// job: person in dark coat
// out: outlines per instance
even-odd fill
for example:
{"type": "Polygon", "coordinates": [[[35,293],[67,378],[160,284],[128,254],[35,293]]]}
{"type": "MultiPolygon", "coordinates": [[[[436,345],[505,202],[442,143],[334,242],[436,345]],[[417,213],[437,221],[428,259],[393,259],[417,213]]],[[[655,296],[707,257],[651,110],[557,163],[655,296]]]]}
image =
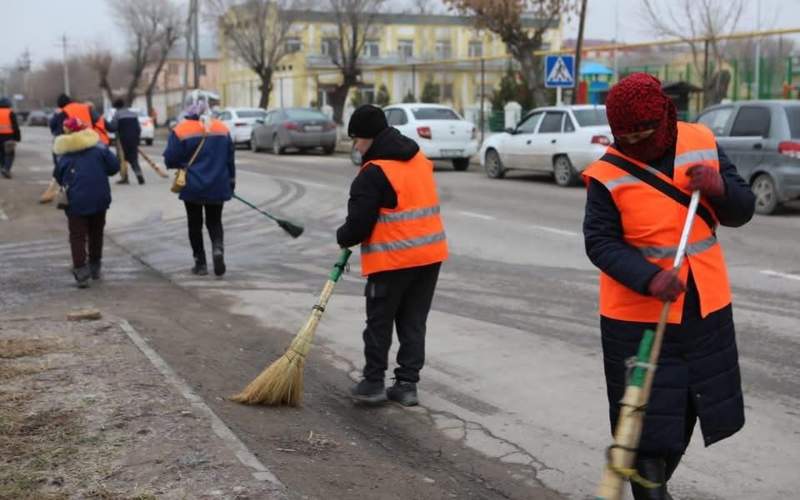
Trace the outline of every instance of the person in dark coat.
{"type": "Polygon", "coordinates": [[[231,199],[235,188],[235,160],[234,143],[226,126],[221,121],[203,116],[206,111],[205,102],[191,105],[185,112],[186,119],[178,124],[170,133],[167,146],[163,154],[168,169],[186,169],[186,185],[181,191],[179,197],[185,204],[189,236],[194,259],[193,274],[208,275],[202,232],[204,211],[206,224],[212,244],[212,255],[215,275],[222,276],[226,271],[224,256],[224,237],[222,219],[223,203],[231,199]]]}
{"type": "Polygon", "coordinates": [[[21,134],[16,115],[13,111],[10,100],[6,98],[0,98],[0,175],[6,178],[11,178],[11,170],[14,160],[16,143],[21,140],[21,134]]]}
{"type": "MultiPolygon", "coordinates": [[[[699,417],[706,447],[735,433],[744,426],[744,410],[729,286],[724,261],[714,232],[701,217],[696,217],[693,231],[708,231],[707,245],[690,245],[680,273],[670,270],[678,242],[670,239],[681,231],[687,211],[678,202],[620,170],[614,174],[614,167],[597,161],[583,172],[588,185],[583,229],[587,256],[601,271],[601,332],[611,429],[615,429],[626,384],[626,360],[634,356],[645,329],[655,330],[658,313],[643,321],[626,319],[625,303],[616,309],[609,305],[615,299],[606,295],[626,296],[658,312],[662,302],[674,302],[668,323],[645,418],[635,466],[640,475],[660,485],[650,489],[632,481],[634,499],[670,499],[666,486],[686,449],[699,417]],[[644,238],[658,238],[660,227],[672,231],[661,261],[654,258],[660,248],[637,246],[634,242],[644,238]],[[603,182],[601,172],[618,176],[611,182],[603,182]],[[655,204],[668,210],[650,214],[655,204]],[[649,221],[650,225],[635,226],[637,220],[649,221]],[[696,258],[706,259],[701,267],[696,258]],[[713,249],[715,258],[707,256],[713,249]],[[718,281],[707,276],[720,276],[718,281]]],[[[605,106],[615,141],[606,154],[623,155],[687,193],[700,190],[702,205],[709,209],[717,223],[734,228],[746,224],[754,214],[755,197],[708,129],[700,125],[677,123],[674,103],[662,92],[660,82],[650,75],[633,74],[611,89],[605,106]],[[685,148],[689,135],[705,140],[712,147],[675,156],[679,147],[685,148]],[[681,164],[689,158],[704,158],[702,166],[681,164]]]]}
{"type": "MultiPolygon", "coordinates": [[[[125,102],[121,99],[117,99],[113,104],[115,111],[112,120],[108,125],[108,130],[116,133],[116,139],[120,144],[124,159],[128,163],[135,172],[139,185],[146,183],[138,161],[139,147],[141,135],[141,126],[139,120],[138,113],[130,109],[125,107],[125,102]]],[[[116,184],[129,184],[126,170],[124,176],[116,184]]]]}
{"type": "Polygon", "coordinates": [[[367,324],[363,333],[365,362],[362,380],[350,390],[355,402],[378,405],[388,399],[406,406],[418,405],[417,386],[424,363],[426,325],[441,265],[448,255],[447,244],[440,214],[432,163],[423,155],[415,142],[388,125],[383,110],[374,106],[366,105],[357,109],[349,120],[348,133],[354,140],[354,146],[362,155],[363,165],[351,185],[346,222],[337,230],[337,242],[342,247],[361,245],[362,274],[368,277],[365,289],[367,324]],[[385,390],[385,375],[395,324],[400,345],[397,356],[394,385],[385,390]]]}
{"type": "Polygon", "coordinates": [[[67,193],[68,205],[65,209],[68,222],[70,244],[73,262],[73,274],[80,288],[88,287],[90,278],[96,280],[101,278],[103,242],[106,213],[111,203],[111,193],[108,177],[115,175],[119,170],[119,162],[115,155],[101,142],[97,133],[78,119],[71,118],[63,122],[64,133],[58,136],[54,144],[54,152],[58,158],[58,164],[52,176],[67,193]]]}

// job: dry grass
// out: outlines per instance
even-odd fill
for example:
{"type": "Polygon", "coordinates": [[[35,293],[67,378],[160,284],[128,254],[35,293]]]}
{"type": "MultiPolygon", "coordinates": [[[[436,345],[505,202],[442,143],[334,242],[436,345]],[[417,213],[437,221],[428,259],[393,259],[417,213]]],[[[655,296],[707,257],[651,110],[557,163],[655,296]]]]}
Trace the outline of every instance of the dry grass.
{"type": "Polygon", "coordinates": [[[59,341],[55,339],[33,338],[29,339],[19,338],[12,338],[8,339],[0,339],[0,358],[5,359],[13,359],[27,357],[39,356],[53,351],[57,348],[59,341]]]}

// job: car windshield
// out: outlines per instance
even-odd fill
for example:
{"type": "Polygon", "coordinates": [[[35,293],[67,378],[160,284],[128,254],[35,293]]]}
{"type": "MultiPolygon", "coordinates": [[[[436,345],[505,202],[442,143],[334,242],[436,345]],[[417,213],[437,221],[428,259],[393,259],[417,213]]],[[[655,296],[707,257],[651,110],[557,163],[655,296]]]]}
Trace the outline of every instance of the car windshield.
{"type": "Polygon", "coordinates": [[[608,125],[607,117],[604,108],[595,108],[591,109],[586,109],[572,110],[580,126],[584,127],[591,126],[601,126],[608,125]]]}
{"type": "Polygon", "coordinates": [[[447,108],[430,107],[432,108],[420,108],[412,109],[412,113],[417,120],[460,120],[459,116],[452,110],[447,108]]]}
{"type": "Polygon", "coordinates": [[[266,112],[261,110],[241,110],[236,112],[239,118],[263,118],[266,116],[266,112]]]}
{"type": "Polygon", "coordinates": [[[284,112],[290,120],[328,120],[328,117],[323,113],[319,111],[311,109],[289,109],[284,112]]]}
{"type": "Polygon", "coordinates": [[[791,138],[796,139],[800,139],[800,106],[790,106],[785,108],[789,124],[791,138]]]}

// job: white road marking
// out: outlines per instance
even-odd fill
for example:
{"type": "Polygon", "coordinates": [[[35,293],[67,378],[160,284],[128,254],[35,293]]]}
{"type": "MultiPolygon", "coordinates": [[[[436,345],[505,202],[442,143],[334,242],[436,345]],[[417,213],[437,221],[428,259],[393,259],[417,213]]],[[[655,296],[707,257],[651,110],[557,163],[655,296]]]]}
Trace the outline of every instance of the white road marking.
{"type": "Polygon", "coordinates": [[[476,218],[484,220],[496,220],[496,218],[495,217],[477,213],[465,211],[459,211],[458,213],[465,216],[470,217],[476,218]]]}
{"type": "Polygon", "coordinates": [[[5,212],[4,212],[2,208],[0,208],[0,221],[8,221],[9,219],[5,212]]]}
{"type": "Polygon", "coordinates": [[[536,225],[528,225],[528,227],[557,234],[568,236],[579,236],[579,233],[572,231],[563,230],[546,226],[536,225]]]}
{"type": "Polygon", "coordinates": [[[785,273],[780,272],[771,270],[762,270],[761,273],[766,275],[771,276],[779,277],[787,279],[800,281],[800,275],[785,273]]]}
{"type": "Polygon", "coordinates": [[[209,418],[212,428],[216,435],[224,441],[242,464],[253,469],[252,475],[255,479],[272,483],[279,491],[285,488],[273,473],[263,464],[197,394],[191,389],[189,385],[178,376],[160,355],[156,353],[130,324],[127,320],[123,320],[118,324],[130,339],[149,360],[153,365],[180,393],[192,405],[193,409],[209,418]]]}

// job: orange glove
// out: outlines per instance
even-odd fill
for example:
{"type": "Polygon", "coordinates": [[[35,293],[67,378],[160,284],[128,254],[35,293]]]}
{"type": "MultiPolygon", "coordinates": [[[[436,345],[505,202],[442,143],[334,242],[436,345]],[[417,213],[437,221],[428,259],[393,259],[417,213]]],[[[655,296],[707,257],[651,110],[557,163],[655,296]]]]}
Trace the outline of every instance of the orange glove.
{"type": "Polygon", "coordinates": [[[690,179],[689,186],[689,190],[694,191],[699,190],[703,196],[710,197],[721,197],[725,195],[725,186],[722,177],[717,171],[710,167],[702,165],[693,165],[687,169],[687,175],[690,179]]]}
{"type": "Polygon", "coordinates": [[[648,287],[650,294],[663,302],[674,302],[680,295],[686,291],[686,285],[679,279],[677,270],[670,269],[660,271],[652,278],[648,287]]]}

